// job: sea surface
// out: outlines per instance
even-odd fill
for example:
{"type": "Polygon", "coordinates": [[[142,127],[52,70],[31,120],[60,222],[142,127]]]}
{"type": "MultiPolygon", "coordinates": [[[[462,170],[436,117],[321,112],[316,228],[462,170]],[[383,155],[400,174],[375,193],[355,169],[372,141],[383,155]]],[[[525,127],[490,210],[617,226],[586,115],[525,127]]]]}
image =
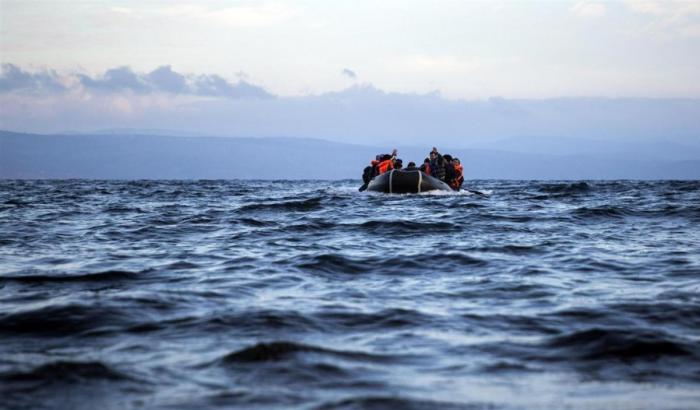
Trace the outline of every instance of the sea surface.
{"type": "Polygon", "coordinates": [[[610,181],[466,181],[469,188],[483,193],[396,195],[357,192],[359,181],[0,181],[0,409],[258,408],[339,409],[700,409],[700,181],[676,182],[610,181]]]}

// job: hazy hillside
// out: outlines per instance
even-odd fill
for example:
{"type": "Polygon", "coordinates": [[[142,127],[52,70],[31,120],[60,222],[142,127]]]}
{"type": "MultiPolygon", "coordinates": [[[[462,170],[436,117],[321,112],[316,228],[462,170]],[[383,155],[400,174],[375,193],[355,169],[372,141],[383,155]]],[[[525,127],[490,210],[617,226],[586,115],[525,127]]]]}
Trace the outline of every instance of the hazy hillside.
{"type": "MultiPolygon", "coordinates": [[[[363,168],[376,153],[387,152],[394,147],[375,147],[345,144],[315,139],[276,138],[181,137],[149,135],[48,135],[25,134],[0,131],[0,178],[74,178],[119,179],[330,179],[359,178],[363,168]]],[[[482,179],[700,179],[700,155],[694,156],[694,151],[685,156],[672,159],[662,156],[629,157],[619,153],[616,157],[590,151],[579,154],[544,155],[532,152],[485,149],[463,149],[451,150],[447,147],[440,148],[462,158],[467,178],[482,179]]],[[[410,159],[420,163],[430,149],[430,143],[423,147],[397,147],[406,164],[410,159]]]]}

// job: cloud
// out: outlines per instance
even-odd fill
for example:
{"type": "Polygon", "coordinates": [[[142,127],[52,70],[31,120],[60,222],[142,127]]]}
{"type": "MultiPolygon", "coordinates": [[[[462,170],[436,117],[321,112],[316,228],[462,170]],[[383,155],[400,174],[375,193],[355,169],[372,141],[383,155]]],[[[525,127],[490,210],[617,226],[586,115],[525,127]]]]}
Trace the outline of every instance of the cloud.
{"type": "Polygon", "coordinates": [[[233,98],[241,98],[264,99],[274,97],[260,87],[251,84],[240,79],[237,84],[232,84],[223,78],[217,75],[201,75],[194,78],[192,85],[192,93],[196,95],[207,96],[213,96],[233,98]]]}
{"type": "Polygon", "coordinates": [[[356,73],[352,70],[347,68],[344,68],[341,72],[342,75],[346,76],[351,79],[356,79],[357,77],[356,73]]]}
{"type": "Polygon", "coordinates": [[[146,93],[151,91],[151,87],[143,78],[132,71],[129,67],[124,66],[107,70],[101,77],[93,78],[84,74],[76,74],[80,80],[81,84],[88,89],[107,91],[119,91],[130,90],[139,93],[146,93]]]}
{"type": "Polygon", "coordinates": [[[599,17],[605,15],[607,11],[607,8],[605,4],[598,2],[582,1],[577,3],[572,7],[572,11],[577,15],[581,17],[599,17]]]}
{"type": "Polygon", "coordinates": [[[161,66],[146,75],[146,79],[156,88],[161,91],[173,93],[182,93],[187,91],[187,80],[184,75],[174,72],[170,66],[161,66]]]}
{"type": "Polygon", "coordinates": [[[17,91],[44,94],[60,93],[74,90],[78,87],[90,93],[115,94],[126,92],[143,95],[152,94],[169,94],[216,97],[235,99],[267,99],[275,97],[261,87],[243,80],[233,83],[218,75],[212,74],[186,75],[176,72],[169,66],[161,66],[146,74],[137,73],[127,66],[118,67],[106,70],[103,74],[95,76],[83,73],[70,73],[62,76],[51,70],[47,70],[31,73],[11,64],[3,64],[0,79],[0,93],[4,93],[17,91]],[[64,85],[72,83],[72,88],[64,85]]]}
{"type": "Polygon", "coordinates": [[[625,0],[624,4],[631,10],[638,13],[662,16],[689,17],[694,15],[696,16],[700,15],[700,3],[691,1],[677,0],[625,0]]]}
{"type": "Polygon", "coordinates": [[[199,21],[208,24],[220,24],[232,27],[272,27],[284,22],[292,19],[297,15],[297,11],[279,4],[249,5],[243,5],[220,8],[214,8],[197,5],[176,5],[152,10],[153,14],[166,16],[170,19],[174,18],[189,21],[199,21]]]}
{"type": "Polygon", "coordinates": [[[399,59],[391,63],[402,67],[406,70],[414,72],[431,72],[441,76],[458,74],[465,75],[475,73],[479,70],[489,70],[493,67],[497,67],[512,63],[511,61],[501,59],[495,60],[471,57],[462,57],[450,55],[438,55],[416,54],[399,59]]]}
{"type": "Polygon", "coordinates": [[[110,8],[110,10],[111,12],[119,14],[125,14],[130,15],[128,14],[133,14],[134,12],[132,9],[124,7],[114,7],[110,8]]]}
{"type": "Polygon", "coordinates": [[[647,18],[649,22],[646,27],[646,31],[659,35],[665,35],[674,37],[695,38],[700,37],[700,2],[671,0],[659,1],[650,0],[646,1],[638,0],[627,0],[623,2],[629,10],[647,18]]]}
{"type": "Polygon", "coordinates": [[[2,64],[0,72],[0,93],[9,92],[18,90],[36,92],[51,92],[62,91],[66,89],[60,78],[56,72],[52,70],[43,70],[33,73],[27,72],[12,64],[2,64]]]}

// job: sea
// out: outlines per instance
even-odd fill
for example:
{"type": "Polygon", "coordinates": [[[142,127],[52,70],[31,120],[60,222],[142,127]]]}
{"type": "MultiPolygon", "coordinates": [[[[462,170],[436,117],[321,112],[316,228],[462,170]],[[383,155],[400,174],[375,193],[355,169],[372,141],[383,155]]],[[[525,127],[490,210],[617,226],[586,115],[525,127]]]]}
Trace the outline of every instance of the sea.
{"type": "Polygon", "coordinates": [[[683,409],[700,409],[700,181],[467,181],[468,192],[395,195],[357,191],[361,181],[250,181],[222,180],[174,181],[0,180],[0,409],[683,409]]]}

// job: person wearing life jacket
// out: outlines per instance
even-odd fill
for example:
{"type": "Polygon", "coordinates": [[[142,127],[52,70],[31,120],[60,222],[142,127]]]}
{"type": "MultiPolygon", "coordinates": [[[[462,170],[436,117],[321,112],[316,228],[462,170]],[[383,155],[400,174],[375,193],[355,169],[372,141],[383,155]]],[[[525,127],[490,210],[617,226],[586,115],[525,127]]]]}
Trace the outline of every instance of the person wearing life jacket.
{"type": "Polygon", "coordinates": [[[378,168],[378,175],[380,175],[389,171],[394,168],[393,167],[393,161],[391,156],[387,154],[382,157],[382,159],[377,166],[378,168]]]}
{"type": "Polygon", "coordinates": [[[394,161],[396,158],[397,151],[398,150],[394,149],[391,155],[385,154],[382,159],[377,166],[378,168],[378,175],[380,175],[394,169],[394,161]]]}
{"type": "Polygon", "coordinates": [[[459,191],[464,181],[463,170],[463,166],[458,158],[454,158],[453,160],[455,175],[453,182],[451,185],[454,190],[459,191]]]}

